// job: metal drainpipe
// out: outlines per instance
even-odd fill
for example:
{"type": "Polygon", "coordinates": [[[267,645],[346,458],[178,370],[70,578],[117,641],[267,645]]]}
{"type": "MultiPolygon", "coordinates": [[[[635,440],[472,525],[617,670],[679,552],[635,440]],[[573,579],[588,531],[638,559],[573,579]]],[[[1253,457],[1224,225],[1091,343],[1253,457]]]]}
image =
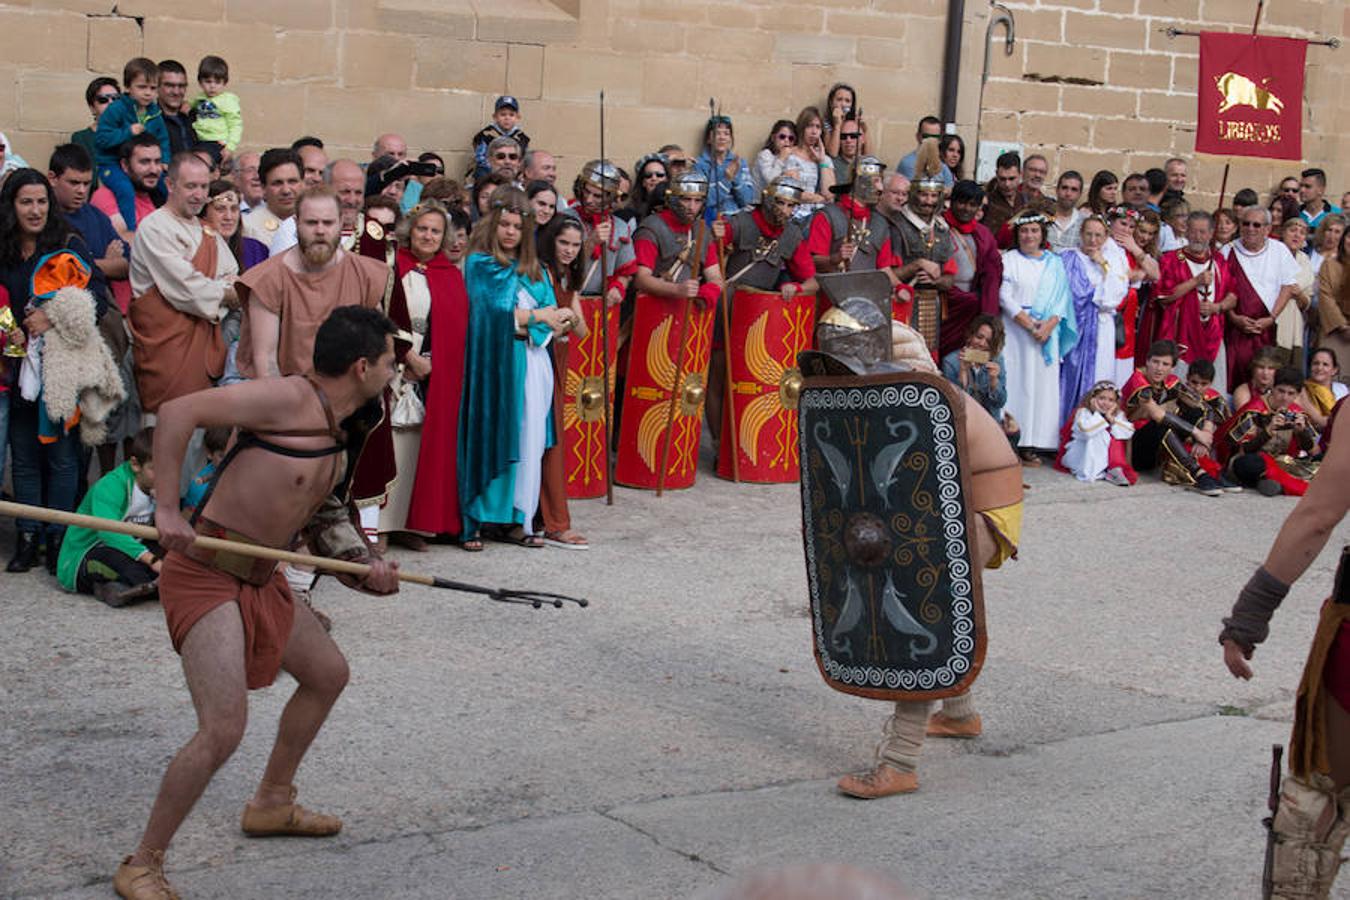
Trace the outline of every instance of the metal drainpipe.
{"type": "Polygon", "coordinates": [[[941,91],[941,100],[940,109],[945,132],[953,132],[955,128],[961,56],[961,45],[965,4],[964,0],[949,0],[941,91]]]}

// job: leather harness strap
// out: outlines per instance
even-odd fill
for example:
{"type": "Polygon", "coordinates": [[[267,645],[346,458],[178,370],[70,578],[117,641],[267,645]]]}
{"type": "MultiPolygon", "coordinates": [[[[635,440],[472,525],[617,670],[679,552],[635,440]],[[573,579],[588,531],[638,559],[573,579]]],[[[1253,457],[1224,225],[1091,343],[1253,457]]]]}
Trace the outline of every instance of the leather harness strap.
{"type": "Polygon", "coordinates": [[[314,391],[324,413],[328,428],[281,430],[260,433],[243,430],[237,431],[234,444],[218,464],[199,503],[193,511],[189,524],[195,527],[224,472],[242,450],[254,447],[289,458],[308,459],[334,455],[344,452],[347,448],[345,436],[336,421],[329,400],[319,384],[311,375],[304,375],[305,379],[314,391]],[[259,435],[296,437],[328,435],[336,442],[328,447],[305,449],[288,447],[265,439],[259,435]]]}

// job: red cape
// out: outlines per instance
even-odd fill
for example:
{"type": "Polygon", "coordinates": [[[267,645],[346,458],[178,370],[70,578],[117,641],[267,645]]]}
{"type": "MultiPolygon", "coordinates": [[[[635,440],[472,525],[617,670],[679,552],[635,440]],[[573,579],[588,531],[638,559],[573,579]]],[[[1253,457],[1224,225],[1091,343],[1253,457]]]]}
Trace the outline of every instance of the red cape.
{"type": "MultiPolygon", "coordinates": [[[[407,522],[409,530],[437,533],[460,534],[462,526],[458,487],[458,443],[460,404],[464,381],[465,349],[469,312],[465,281],[459,269],[439,253],[424,267],[431,297],[428,332],[431,349],[432,375],[428,381],[419,457],[407,522]]],[[[410,253],[400,250],[396,264],[399,281],[417,264],[410,253]]],[[[407,478],[413,473],[399,473],[407,478]]]]}

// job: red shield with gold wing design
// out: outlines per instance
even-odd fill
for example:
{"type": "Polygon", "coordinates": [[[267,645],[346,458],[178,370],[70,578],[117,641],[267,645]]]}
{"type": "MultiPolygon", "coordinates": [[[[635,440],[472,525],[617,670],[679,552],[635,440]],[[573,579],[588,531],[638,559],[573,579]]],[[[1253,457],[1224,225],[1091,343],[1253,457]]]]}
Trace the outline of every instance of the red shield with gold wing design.
{"type": "Polygon", "coordinates": [[[611,307],[606,312],[603,297],[584,296],[579,299],[580,310],[590,332],[584,339],[571,338],[564,381],[562,414],[567,496],[571,499],[597,498],[606,494],[605,467],[607,417],[612,414],[619,326],[619,307],[611,307]],[[605,356],[602,352],[604,330],[602,319],[607,314],[609,344],[607,349],[609,380],[608,391],[604,390],[605,356]],[[606,395],[609,399],[608,410],[605,405],[606,395]]]}
{"type": "Polygon", "coordinates": [[[727,343],[731,372],[731,403],[724,408],[717,472],[722,478],[732,478],[733,434],[739,458],[739,478],[744,481],[767,483],[788,483],[798,481],[797,402],[802,376],[795,362],[798,353],[811,347],[815,316],[815,295],[799,294],[786,302],[780,294],[740,288],[735,293],[730,315],[730,339],[727,343]]]}
{"type": "Polygon", "coordinates": [[[618,453],[614,474],[616,483],[643,489],[657,489],[663,458],[666,463],[665,489],[688,488],[694,484],[703,417],[703,409],[715,314],[712,305],[700,310],[693,301],[638,295],[635,303],[629,361],[624,392],[618,453]],[[679,347],[681,333],[684,337],[683,352],[679,347]]]}

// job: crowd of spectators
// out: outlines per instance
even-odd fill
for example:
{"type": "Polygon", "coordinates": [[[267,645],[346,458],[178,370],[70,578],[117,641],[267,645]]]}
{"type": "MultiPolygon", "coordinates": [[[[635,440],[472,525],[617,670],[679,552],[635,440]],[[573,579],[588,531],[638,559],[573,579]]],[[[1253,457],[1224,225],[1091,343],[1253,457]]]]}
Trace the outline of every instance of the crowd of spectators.
{"type": "MultiPolygon", "coordinates": [[[[741,156],[730,117],[713,116],[696,153],[668,143],[595,182],[579,177],[569,197],[559,186],[547,134],[530,139],[518,100],[498,97],[491,122],[472,135],[470,171],[450,173],[436,147],[414,154],[399,133],[378,134],[368,160],[330,159],[321,136],[299,136],[290,146],[250,149],[247,110],[229,89],[229,63],[208,55],[197,66],[194,93],[183,63],[132,59],[119,78],[95,77],[85,93],[91,119],[39,169],[18,157],[0,135],[0,279],[6,372],[0,418],[16,498],[27,503],[74,511],[101,475],[116,476],[117,490],[99,492],[99,512],[146,521],[150,442],[156,406],[184,391],[258,376],[256,305],[235,279],[261,265],[320,271],[342,255],[368,252],[394,274],[409,341],[390,403],[398,475],[363,513],[371,538],[424,549],[427,540],[450,539],[478,551],[485,536],[528,547],[586,548],[586,539],[571,529],[552,448],[560,419],[556,347],[587,332],[575,301],[597,249],[663,208],[666,186],[689,171],[707,179],[706,215],[723,218],[750,208],[774,185],[790,181],[799,194],[787,225],[806,234],[870,158],[868,126],[853,88],[836,84],[821,103],[779,120],[741,156]],[[517,370],[514,421],[492,408],[502,365],[517,370]],[[505,479],[486,462],[505,433],[517,457],[505,479]],[[98,345],[84,344],[71,307],[97,322],[98,345]],[[83,399],[75,411],[55,401],[72,393],[83,399]]],[[[878,209],[899,217],[927,142],[937,142],[942,189],[938,210],[950,229],[998,252],[965,261],[960,240],[941,278],[909,260],[888,258],[898,293],[932,283],[998,298],[946,331],[939,357],[944,373],[998,419],[1028,466],[1051,459],[1083,480],[1132,485],[1139,470],[1159,466],[1164,478],[1214,496],[1245,486],[1296,494],[1311,476],[1344,389],[1338,363],[1350,350],[1350,233],[1318,167],[1285,178],[1267,193],[1239,189],[1230,206],[1203,210],[1189,192],[1188,161],[1176,157],[1139,173],[1052,171],[1045,155],[1003,154],[986,184],[973,182],[963,140],[926,116],[916,130],[916,149],[889,168],[878,209]]],[[[63,541],[65,528],[21,519],[9,572],[26,571],[42,558],[67,587],[114,598],[153,578],[154,548],[120,545],[126,560],[92,553],[96,540],[63,541]]],[[[184,480],[185,496],[206,484],[227,440],[218,434],[198,443],[197,477],[184,480]]],[[[604,287],[618,304],[636,289],[626,278],[604,287]]],[[[316,330],[320,320],[299,319],[279,328],[316,330]]]]}

